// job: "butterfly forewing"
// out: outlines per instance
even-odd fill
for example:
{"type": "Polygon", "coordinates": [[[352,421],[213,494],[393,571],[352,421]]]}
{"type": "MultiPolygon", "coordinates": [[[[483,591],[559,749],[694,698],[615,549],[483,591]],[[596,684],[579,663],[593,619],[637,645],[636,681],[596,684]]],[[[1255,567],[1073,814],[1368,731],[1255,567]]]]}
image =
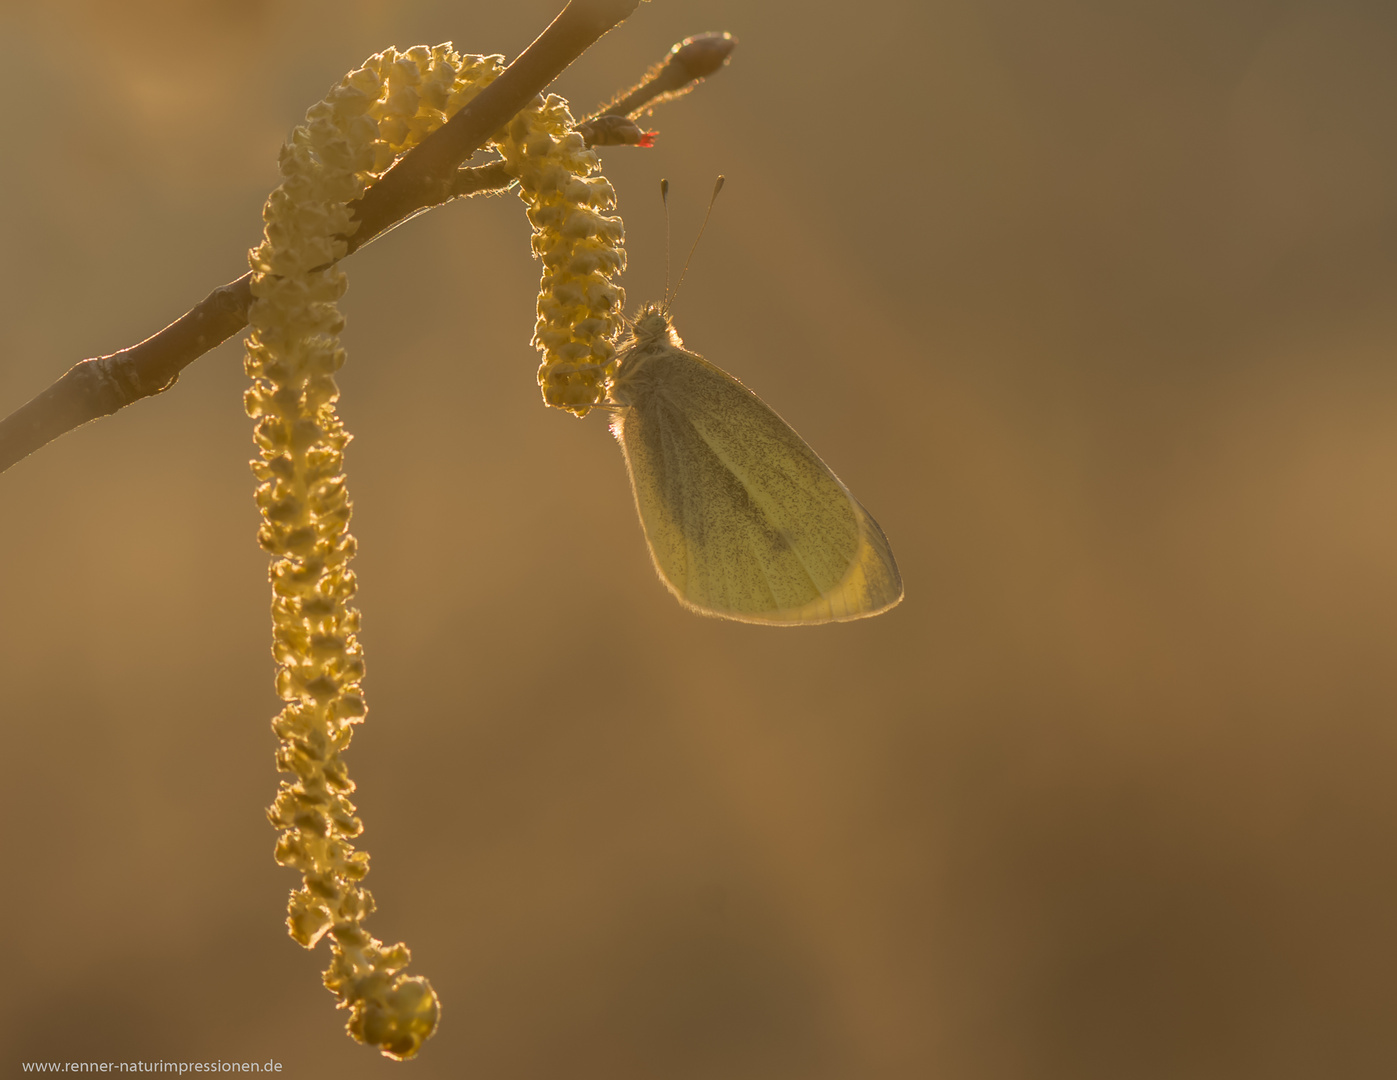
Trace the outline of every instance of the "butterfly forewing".
{"type": "Polygon", "coordinates": [[[614,425],[629,466],[637,506],[657,570],[680,601],[699,611],[747,621],[786,623],[854,619],[884,610],[901,598],[901,585],[883,532],[815,453],[779,416],[736,380],[698,356],[668,344],[654,345],[642,355],[624,357],[617,400],[624,406],[614,425]]]}

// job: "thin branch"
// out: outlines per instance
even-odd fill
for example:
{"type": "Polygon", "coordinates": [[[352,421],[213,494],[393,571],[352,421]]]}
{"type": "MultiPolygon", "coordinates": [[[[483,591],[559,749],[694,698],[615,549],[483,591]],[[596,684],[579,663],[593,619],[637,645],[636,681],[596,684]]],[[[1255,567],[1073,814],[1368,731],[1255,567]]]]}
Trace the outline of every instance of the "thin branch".
{"type": "Polygon", "coordinates": [[[464,167],[456,170],[451,191],[451,198],[504,191],[514,184],[515,179],[506,169],[503,162],[495,161],[484,165],[473,167],[464,167]]]}
{"type": "Polygon", "coordinates": [[[639,84],[615,98],[586,120],[584,124],[609,116],[636,117],[657,105],[688,93],[707,77],[726,64],[739,41],[731,34],[723,32],[697,35],[687,38],[673,46],[665,60],[651,68],[639,84]]]}
{"type": "MultiPolygon", "coordinates": [[[[459,196],[507,188],[512,180],[497,163],[471,168],[457,167],[594,42],[633,11],[639,0],[571,0],[555,20],[496,80],[446,124],[397,163],[361,200],[357,209],[360,226],[351,244],[351,251],[426,208],[459,196]]],[[[113,354],[81,361],[41,393],[0,422],[0,472],[69,430],[172,387],[182,369],[244,328],[251,300],[250,273],[213,291],[189,312],[148,339],[113,354]]]]}

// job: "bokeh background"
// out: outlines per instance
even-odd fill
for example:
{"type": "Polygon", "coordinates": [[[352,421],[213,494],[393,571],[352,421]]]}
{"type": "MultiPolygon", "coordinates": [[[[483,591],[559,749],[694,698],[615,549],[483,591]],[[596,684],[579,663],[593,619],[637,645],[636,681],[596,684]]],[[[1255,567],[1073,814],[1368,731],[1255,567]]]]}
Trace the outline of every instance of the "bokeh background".
{"type": "MultiPolygon", "coordinates": [[[[779,2],[653,0],[576,64],[555,87],[585,112],[690,33],[729,29],[742,40],[731,67],[654,117],[660,145],[606,155],[628,227],[632,304],[662,292],[665,237],[655,181],[670,177],[676,250],[687,250],[717,172],[729,179],[676,311],[686,342],[757,388],[819,451],[886,527],[907,582],[903,605],[873,621],[796,631],[748,627],[686,615],[654,579],[618,454],[599,416],[582,422],[540,406],[529,344],[537,273],[516,197],[457,203],[412,221],[351,260],[344,400],[372,710],[351,751],[381,939],[406,941],[445,1002],[442,1030],[413,1065],[395,1065],[348,1041],[310,956],[282,928],[292,874],[272,863],[273,715],[266,559],[258,549],[237,340],[192,365],[171,392],[64,437],[0,477],[0,927],[0,1068],[28,1060],[280,1060],[289,1076],[819,1080],[1392,1077],[1397,1064],[1397,7],[1374,0],[779,2]]],[[[244,268],[284,134],[341,74],[381,47],[453,39],[463,50],[518,54],[558,3],[67,1],[0,8],[10,107],[0,210],[0,411],[18,406],[74,362],[140,341],[244,268]]]]}

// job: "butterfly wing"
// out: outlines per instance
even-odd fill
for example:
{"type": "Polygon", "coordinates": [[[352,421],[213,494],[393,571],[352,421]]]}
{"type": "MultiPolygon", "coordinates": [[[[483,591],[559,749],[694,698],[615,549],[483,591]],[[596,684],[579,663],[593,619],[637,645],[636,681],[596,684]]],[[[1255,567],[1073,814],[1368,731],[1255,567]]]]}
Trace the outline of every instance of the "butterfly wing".
{"type": "Polygon", "coordinates": [[[797,433],[740,382],[696,355],[671,346],[648,361],[644,388],[619,415],[614,427],[627,461],[637,506],[656,569],[680,602],[699,612],[752,622],[785,624],[839,621],[875,615],[900,601],[903,587],[886,538],[879,526],[797,433]]]}

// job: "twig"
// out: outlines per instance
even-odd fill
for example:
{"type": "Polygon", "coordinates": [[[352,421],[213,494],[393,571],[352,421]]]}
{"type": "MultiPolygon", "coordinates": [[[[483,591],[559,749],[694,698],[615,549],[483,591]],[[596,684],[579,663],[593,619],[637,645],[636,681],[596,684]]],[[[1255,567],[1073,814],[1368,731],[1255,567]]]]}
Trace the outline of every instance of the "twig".
{"type": "Polygon", "coordinates": [[[651,68],[639,84],[610,102],[586,120],[584,124],[606,116],[636,117],[657,105],[688,93],[700,82],[726,64],[738,43],[731,33],[708,33],[687,38],[673,46],[665,60],[651,68]]]}
{"type": "MultiPolygon", "coordinates": [[[[640,0],[570,0],[555,20],[496,80],[446,124],[398,162],[361,200],[356,212],[360,224],[350,245],[351,253],[415,213],[462,195],[506,188],[513,179],[495,164],[466,169],[457,167],[593,43],[632,12],[640,0]]],[[[250,300],[250,273],[214,290],[190,311],[148,339],[113,354],[81,361],[41,393],[0,422],[0,472],[64,433],[173,386],[182,369],[245,327],[250,300]]]]}

